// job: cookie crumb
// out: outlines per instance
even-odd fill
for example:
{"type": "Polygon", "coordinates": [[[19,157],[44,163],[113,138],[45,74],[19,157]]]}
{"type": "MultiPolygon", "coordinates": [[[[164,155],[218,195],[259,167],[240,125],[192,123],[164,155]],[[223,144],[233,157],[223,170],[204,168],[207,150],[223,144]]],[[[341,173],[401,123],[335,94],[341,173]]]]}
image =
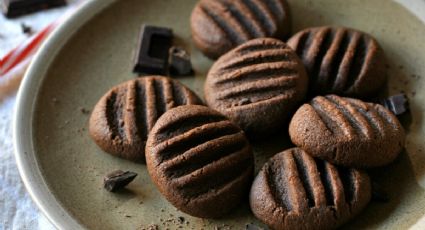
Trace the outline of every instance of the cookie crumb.
{"type": "Polygon", "coordinates": [[[80,107],[80,110],[82,114],[86,114],[85,115],[90,113],[90,110],[83,107],[80,107]]]}
{"type": "Polygon", "coordinates": [[[181,224],[183,224],[185,222],[185,218],[181,216],[179,216],[178,219],[181,224]]]}
{"type": "Polygon", "coordinates": [[[149,225],[147,228],[142,228],[142,230],[159,230],[159,229],[158,225],[154,224],[149,225]]]}

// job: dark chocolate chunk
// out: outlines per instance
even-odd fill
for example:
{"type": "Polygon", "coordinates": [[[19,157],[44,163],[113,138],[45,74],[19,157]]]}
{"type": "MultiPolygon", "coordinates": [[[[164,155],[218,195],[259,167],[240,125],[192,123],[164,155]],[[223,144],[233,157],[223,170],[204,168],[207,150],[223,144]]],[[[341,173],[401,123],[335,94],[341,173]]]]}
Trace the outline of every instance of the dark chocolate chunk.
{"type": "Polygon", "coordinates": [[[180,47],[174,47],[174,46],[170,48],[170,58],[169,62],[170,72],[172,75],[185,76],[190,75],[193,73],[192,66],[190,59],[190,55],[187,51],[180,47]]]}
{"type": "Polygon", "coordinates": [[[33,34],[32,27],[25,24],[26,23],[21,23],[21,28],[23,33],[28,35],[32,35],[33,34]]]}
{"type": "Polygon", "coordinates": [[[150,74],[158,74],[165,75],[167,72],[167,67],[170,47],[171,47],[173,35],[172,30],[167,28],[147,25],[143,25],[140,34],[137,53],[135,57],[135,63],[134,67],[133,72],[141,74],[141,73],[150,74]]]}
{"type": "Polygon", "coordinates": [[[11,18],[16,17],[34,12],[54,7],[66,5],[66,0],[2,0],[1,3],[1,7],[3,12],[6,17],[11,18]]]}
{"type": "Polygon", "coordinates": [[[381,104],[388,109],[397,116],[402,114],[406,112],[408,109],[408,101],[406,95],[403,93],[399,93],[401,94],[394,95],[389,97],[385,99],[381,99],[378,103],[381,104]]]}
{"type": "Polygon", "coordinates": [[[107,174],[104,178],[104,187],[107,191],[114,192],[125,187],[127,185],[137,176],[137,173],[132,172],[128,171],[117,170],[107,174]]]}

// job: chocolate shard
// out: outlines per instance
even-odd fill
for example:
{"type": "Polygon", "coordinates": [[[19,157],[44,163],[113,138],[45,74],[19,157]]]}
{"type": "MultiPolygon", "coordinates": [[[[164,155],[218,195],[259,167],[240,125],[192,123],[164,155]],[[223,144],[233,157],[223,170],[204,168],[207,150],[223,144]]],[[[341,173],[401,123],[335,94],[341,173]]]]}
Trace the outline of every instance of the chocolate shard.
{"type": "Polygon", "coordinates": [[[190,59],[190,55],[187,51],[180,47],[176,47],[174,46],[170,48],[170,50],[169,55],[170,53],[169,64],[170,72],[172,75],[183,76],[187,76],[192,74],[193,73],[191,60],[190,59]]]}
{"type": "Polygon", "coordinates": [[[399,93],[401,94],[397,94],[384,99],[380,99],[378,103],[382,105],[388,109],[397,116],[404,114],[408,109],[408,100],[405,94],[403,93],[399,93]]]}
{"type": "Polygon", "coordinates": [[[148,74],[155,74],[166,75],[168,62],[169,52],[172,43],[173,35],[172,30],[168,28],[154,26],[148,25],[143,25],[140,34],[137,53],[135,57],[134,66],[133,72],[141,74],[143,73],[148,74]]]}
{"type": "Polygon", "coordinates": [[[2,0],[1,3],[1,8],[5,16],[9,18],[12,18],[27,14],[38,11],[46,9],[65,5],[67,4],[66,0],[2,0]]]}
{"type": "Polygon", "coordinates": [[[33,34],[33,32],[32,27],[25,24],[26,23],[21,23],[22,34],[23,33],[29,35],[29,36],[33,34]]]}
{"type": "Polygon", "coordinates": [[[119,190],[123,188],[131,182],[137,175],[137,173],[132,172],[128,171],[116,170],[112,172],[107,174],[104,178],[104,187],[107,191],[112,192],[118,191],[119,190]]]}

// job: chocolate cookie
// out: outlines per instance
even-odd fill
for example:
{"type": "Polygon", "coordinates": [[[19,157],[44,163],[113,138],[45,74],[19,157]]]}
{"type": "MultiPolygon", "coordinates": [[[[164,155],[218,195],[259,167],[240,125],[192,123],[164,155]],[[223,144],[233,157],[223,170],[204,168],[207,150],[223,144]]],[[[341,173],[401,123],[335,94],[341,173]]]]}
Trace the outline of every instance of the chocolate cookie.
{"type": "Polygon", "coordinates": [[[146,147],[146,159],[148,171],[152,179],[166,199],[180,210],[196,217],[213,218],[222,216],[238,205],[248,194],[253,174],[254,163],[251,148],[242,130],[223,115],[205,106],[188,105],[175,108],[165,113],[157,122],[149,135],[146,147]]]}
{"type": "Polygon", "coordinates": [[[143,161],[145,144],[149,132],[152,128],[158,118],[166,111],[177,106],[189,104],[202,104],[201,100],[188,88],[171,78],[158,76],[150,76],[128,81],[114,87],[105,94],[96,105],[91,115],[89,123],[89,130],[92,138],[104,151],[123,158],[135,161],[143,161]]]}
{"type": "Polygon", "coordinates": [[[389,110],[378,104],[366,103],[357,99],[353,99],[341,97],[333,95],[315,97],[311,102],[300,107],[293,117],[289,127],[290,138],[294,144],[316,157],[329,161],[335,164],[360,168],[375,167],[384,165],[392,162],[403,149],[405,137],[404,131],[401,125],[397,119],[389,110]]]}
{"type": "Polygon", "coordinates": [[[211,58],[217,58],[238,45],[255,38],[266,37],[284,38],[289,32],[290,22],[286,0],[200,0],[192,12],[191,21],[192,37],[195,44],[205,55],[211,58]]]}
{"type": "Polygon", "coordinates": [[[300,60],[292,49],[282,42],[278,40],[270,38],[259,38],[247,42],[239,46],[221,57],[212,67],[207,76],[204,88],[206,101],[208,105],[224,114],[239,125],[250,136],[260,137],[271,133],[281,128],[287,121],[305,95],[307,90],[308,80],[305,70],[300,60]]]}
{"type": "Polygon", "coordinates": [[[255,179],[251,188],[250,199],[250,206],[255,216],[273,229],[334,229],[340,226],[356,215],[367,205],[371,198],[371,184],[368,175],[364,172],[349,168],[337,167],[325,161],[313,158],[299,148],[293,148],[277,154],[268,161],[262,168],[255,179]]]}
{"type": "Polygon", "coordinates": [[[337,27],[316,27],[306,29],[299,32],[288,40],[288,45],[294,49],[304,62],[310,79],[310,90],[312,95],[321,95],[333,93],[344,96],[363,98],[376,94],[386,82],[385,59],[383,52],[376,40],[368,34],[352,29],[337,27]]]}

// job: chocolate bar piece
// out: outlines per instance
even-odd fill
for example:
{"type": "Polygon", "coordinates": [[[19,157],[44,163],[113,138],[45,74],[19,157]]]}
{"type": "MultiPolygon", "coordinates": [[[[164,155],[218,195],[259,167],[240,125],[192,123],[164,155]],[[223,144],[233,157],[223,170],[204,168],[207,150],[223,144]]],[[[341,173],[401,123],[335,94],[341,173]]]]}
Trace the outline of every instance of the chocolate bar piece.
{"type": "Polygon", "coordinates": [[[140,35],[138,47],[138,51],[135,57],[135,63],[134,67],[133,72],[141,74],[141,73],[150,74],[156,74],[167,75],[167,69],[169,53],[169,50],[172,44],[173,34],[171,29],[147,25],[143,25],[140,35]]]}
{"type": "Polygon", "coordinates": [[[379,103],[388,109],[392,112],[397,116],[402,114],[406,112],[408,108],[408,101],[406,95],[402,93],[399,94],[395,95],[388,97],[389,98],[379,100],[378,104],[379,103]]]}
{"type": "Polygon", "coordinates": [[[17,17],[22,15],[31,13],[33,12],[55,7],[66,5],[66,0],[1,0],[1,7],[3,12],[6,17],[11,18],[17,17]]]}
{"type": "Polygon", "coordinates": [[[189,53],[187,51],[180,47],[174,47],[174,46],[170,48],[170,57],[169,66],[171,75],[184,76],[190,75],[193,73],[192,66],[189,53]]]}
{"type": "Polygon", "coordinates": [[[107,191],[114,192],[124,188],[127,185],[137,176],[137,173],[132,172],[128,171],[116,170],[112,172],[107,174],[104,178],[104,187],[107,191]]]}

